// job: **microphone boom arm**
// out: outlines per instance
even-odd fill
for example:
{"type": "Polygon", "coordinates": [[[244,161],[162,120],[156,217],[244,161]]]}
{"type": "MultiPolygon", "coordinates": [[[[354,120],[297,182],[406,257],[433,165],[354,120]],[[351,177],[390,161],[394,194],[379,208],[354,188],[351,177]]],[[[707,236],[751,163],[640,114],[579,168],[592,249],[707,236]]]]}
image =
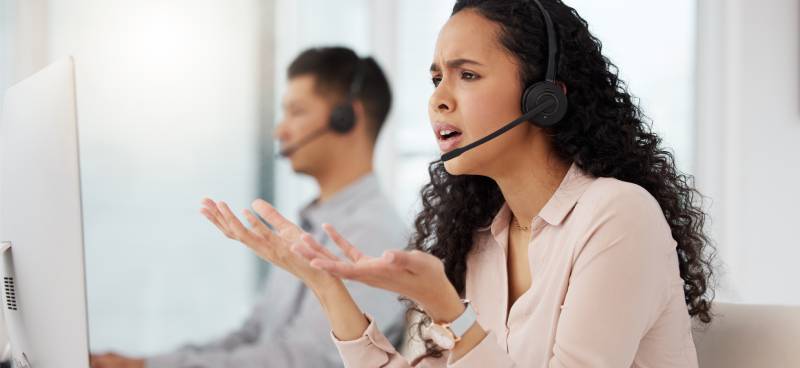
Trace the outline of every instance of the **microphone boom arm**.
{"type": "Polygon", "coordinates": [[[553,105],[554,101],[548,101],[543,103],[530,111],[488,135],[463,147],[454,149],[446,153],[441,156],[441,161],[445,162],[457,157],[466,152],[495,138],[501,135],[542,112],[553,105]]]}

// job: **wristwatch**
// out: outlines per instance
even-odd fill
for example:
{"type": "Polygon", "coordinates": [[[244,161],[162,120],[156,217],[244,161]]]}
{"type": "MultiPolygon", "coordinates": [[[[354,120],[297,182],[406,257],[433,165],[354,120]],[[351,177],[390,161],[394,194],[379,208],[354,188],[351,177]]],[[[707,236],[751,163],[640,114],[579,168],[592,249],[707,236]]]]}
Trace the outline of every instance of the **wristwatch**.
{"type": "Polygon", "coordinates": [[[461,315],[451,322],[445,323],[433,321],[428,328],[428,334],[435,344],[446,350],[451,350],[466,332],[477,320],[477,315],[469,300],[463,299],[460,301],[464,304],[465,308],[461,315]]]}

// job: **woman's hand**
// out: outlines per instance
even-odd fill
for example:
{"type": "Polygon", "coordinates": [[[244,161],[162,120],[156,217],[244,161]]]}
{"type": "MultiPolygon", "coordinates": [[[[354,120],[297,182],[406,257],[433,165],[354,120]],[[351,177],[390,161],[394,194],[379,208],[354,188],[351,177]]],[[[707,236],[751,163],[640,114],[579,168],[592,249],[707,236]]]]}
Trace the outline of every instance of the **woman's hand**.
{"type": "Polygon", "coordinates": [[[271,230],[263,223],[249,210],[244,210],[243,214],[252,227],[246,228],[232,212],[227,204],[206,198],[203,202],[201,213],[229,238],[245,244],[261,258],[293,274],[302,280],[315,291],[328,287],[333,283],[341,283],[341,281],[327,272],[310,266],[306,260],[291,251],[291,245],[300,241],[301,235],[308,235],[304,231],[281,215],[277,210],[264,200],[258,199],[251,204],[253,208],[275,231],[271,230]]]}
{"type": "Polygon", "coordinates": [[[249,210],[242,211],[252,228],[247,228],[240,222],[224,202],[215,202],[210,199],[204,199],[201,213],[229,238],[242,242],[254,251],[263,259],[297,276],[313,291],[319,300],[336,336],[344,340],[353,340],[359,337],[368,326],[368,322],[340,279],[321,269],[312,267],[306,259],[291,250],[293,245],[301,244],[301,237],[314,239],[297,226],[285,218],[266,201],[259,199],[253,202],[252,207],[275,231],[270,230],[249,210]]]}
{"type": "Polygon", "coordinates": [[[342,260],[305,233],[301,238],[302,242],[295,243],[292,247],[293,251],[305,257],[313,268],[325,271],[337,277],[357,281],[375,287],[391,291],[410,298],[420,306],[436,321],[450,322],[459,316],[464,309],[457,292],[446,276],[441,260],[430,254],[416,250],[410,251],[395,250],[386,252],[380,257],[370,257],[365,255],[345,239],[330,225],[324,224],[323,229],[341,249],[349,260],[342,260]]]}

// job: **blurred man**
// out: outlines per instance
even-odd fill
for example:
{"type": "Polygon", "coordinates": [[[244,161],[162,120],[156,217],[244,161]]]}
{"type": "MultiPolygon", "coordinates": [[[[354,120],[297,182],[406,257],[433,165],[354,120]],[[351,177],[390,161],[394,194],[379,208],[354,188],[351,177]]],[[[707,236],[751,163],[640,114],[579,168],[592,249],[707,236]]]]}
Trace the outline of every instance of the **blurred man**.
{"type": "MultiPolygon", "coordinates": [[[[380,191],[373,169],[373,154],[377,138],[391,106],[391,93],[385,76],[373,58],[360,59],[351,49],[336,47],[310,49],[299,55],[288,69],[288,87],[283,104],[284,119],[276,129],[275,136],[280,141],[283,155],[290,159],[293,171],[311,176],[319,185],[319,196],[301,211],[299,225],[333,251],[339,250],[322,232],[321,223],[331,223],[349,239],[374,255],[380,255],[384,249],[403,247],[406,243],[406,228],[388,200],[380,191]]],[[[341,361],[330,336],[328,322],[315,297],[297,278],[277,268],[271,268],[264,294],[242,326],[228,335],[203,345],[185,347],[173,352],[142,359],[127,358],[116,354],[97,355],[92,357],[92,368],[202,368],[341,367],[341,361]]],[[[366,310],[379,312],[374,316],[385,329],[391,339],[400,340],[403,329],[403,308],[394,295],[356,284],[347,286],[360,306],[366,310]]]]}

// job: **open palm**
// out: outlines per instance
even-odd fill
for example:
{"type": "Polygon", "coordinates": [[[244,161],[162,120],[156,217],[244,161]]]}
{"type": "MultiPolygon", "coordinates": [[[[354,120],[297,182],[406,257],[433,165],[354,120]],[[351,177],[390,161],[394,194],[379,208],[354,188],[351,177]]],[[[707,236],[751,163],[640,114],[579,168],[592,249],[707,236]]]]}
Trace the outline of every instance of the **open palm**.
{"type": "Polygon", "coordinates": [[[305,259],[291,251],[292,244],[299,243],[303,235],[310,236],[297,226],[283,216],[266,201],[258,199],[252,203],[252,207],[261,218],[274,229],[268,228],[251,210],[244,210],[243,214],[252,227],[246,228],[233,213],[225,202],[216,202],[208,198],[203,200],[201,213],[219,229],[227,237],[245,244],[261,258],[293,274],[308,284],[315,284],[336,279],[327,272],[310,266],[305,259]]]}
{"type": "Polygon", "coordinates": [[[398,250],[385,251],[381,257],[371,257],[364,254],[342,236],[329,224],[324,224],[323,229],[342,251],[346,259],[340,258],[321,245],[314,239],[306,234],[301,236],[302,242],[293,244],[292,249],[307,259],[312,267],[326,271],[334,276],[359,282],[406,296],[422,306],[429,305],[439,299],[443,293],[450,293],[457,298],[457,294],[447,278],[441,260],[430,254],[415,250],[410,251],[398,250]]]}

